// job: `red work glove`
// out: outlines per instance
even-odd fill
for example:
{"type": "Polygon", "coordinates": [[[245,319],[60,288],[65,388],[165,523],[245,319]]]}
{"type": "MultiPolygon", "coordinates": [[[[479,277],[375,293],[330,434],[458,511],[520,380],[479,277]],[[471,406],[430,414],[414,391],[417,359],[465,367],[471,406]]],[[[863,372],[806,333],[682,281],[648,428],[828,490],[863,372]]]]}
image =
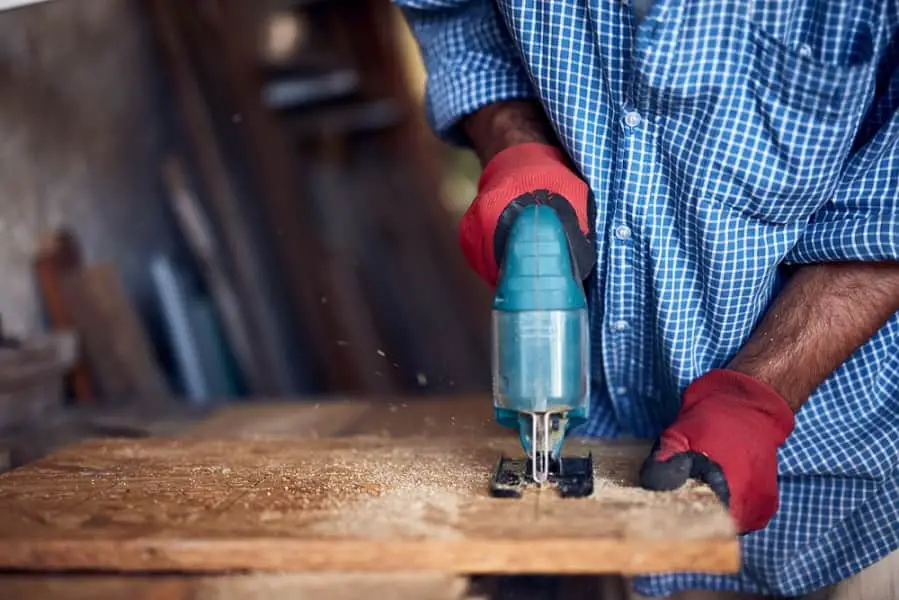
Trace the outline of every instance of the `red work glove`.
{"type": "Polygon", "coordinates": [[[793,430],[794,414],[785,400],[769,386],[747,375],[735,371],[716,369],[697,379],[684,392],[682,406],[674,423],[662,433],[653,452],[643,465],[640,476],[643,487],[654,490],[674,490],[691,477],[705,481],[728,507],[739,529],[743,533],[764,528],[778,508],[776,452],[793,430]]]}
{"type": "Polygon", "coordinates": [[[547,204],[555,209],[565,228],[579,275],[584,278],[588,275],[596,261],[592,230],[593,201],[587,185],[569,166],[562,151],[552,146],[538,143],[526,143],[512,146],[495,155],[485,166],[478,184],[478,194],[460,222],[460,246],[470,266],[492,287],[496,286],[498,274],[498,258],[502,255],[509,228],[517,215],[526,205],[547,204]]]}

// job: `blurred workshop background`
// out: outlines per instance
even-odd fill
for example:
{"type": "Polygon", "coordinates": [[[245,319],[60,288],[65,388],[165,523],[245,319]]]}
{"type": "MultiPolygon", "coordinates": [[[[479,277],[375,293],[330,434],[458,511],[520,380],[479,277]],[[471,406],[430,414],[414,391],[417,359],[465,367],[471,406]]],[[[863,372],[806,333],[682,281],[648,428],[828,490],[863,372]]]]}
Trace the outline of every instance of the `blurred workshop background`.
{"type": "Polygon", "coordinates": [[[424,75],[417,47],[396,8],[387,0],[47,0],[0,12],[0,265],[4,279],[0,291],[0,428],[17,430],[74,407],[153,408],[172,401],[189,408],[275,397],[408,396],[486,392],[489,385],[489,291],[469,271],[457,246],[457,221],[473,196],[479,166],[472,154],[447,147],[429,133],[422,106],[424,75]]]}

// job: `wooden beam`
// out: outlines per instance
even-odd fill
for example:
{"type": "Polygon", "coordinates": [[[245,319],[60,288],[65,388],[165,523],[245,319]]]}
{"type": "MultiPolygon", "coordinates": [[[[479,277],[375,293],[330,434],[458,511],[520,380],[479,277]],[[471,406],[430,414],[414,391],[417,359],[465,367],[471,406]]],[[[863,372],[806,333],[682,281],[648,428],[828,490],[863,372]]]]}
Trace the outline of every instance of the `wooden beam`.
{"type": "Polygon", "coordinates": [[[177,26],[175,11],[181,0],[148,0],[148,5],[176,96],[180,119],[189,140],[192,162],[196,164],[215,220],[221,230],[230,265],[235,274],[237,293],[251,322],[252,342],[256,361],[255,368],[247,374],[252,394],[281,395],[299,391],[298,373],[302,373],[305,366],[291,361],[288,336],[276,315],[276,307],[265,291],[270,287],[247,216],[236,191],[216,135],[216,130],[177,26]]]}
{"type": "MultiPolygon", "coordinates": [[[[43,239],[33,263],[36,278],[51,327],[55,330],[72,330],[75,326],[71,312],[71,307],[67,305],[61,290],[62,280],[67,273],[77,272],[82,266],[81,250],[78,241],[73,232],[66,230],[58,230],[43,239]]],[[[96,387],[83,353],[80,351],[68,379],[77,402],[84,404],[96,401],[96,387]]],[[[83,346],[83,340],[79,340],[79,346],[83,346]]]]}
{"type": "Polygon", "coordinates": [[[342,240],[353,240],[353,227],[340,227],[341,223],[352,222],[353,210],[339,212],[333,198],[315,198],[312,182],[301,180],[302,162],[291,146],[286,123],[279,123],[275,115],[264,106],[262,72],[254,61],[255,33],[251,28],[256,10],[251,4],[217,0],[208,4],[206,11],[196,11],[183,2],[180,6],[181,19],[193,39],[200,42],[209,62],[215,60],[219,65],[221,91],[240,118],[240,136],[248,150],[245,155],[260,193],[258,207],[273,235],[282,274],[309,339],[309,344],[326,376],[329,389],[338,392],[388,393],[396,389],[389,369],[385,369],[376,351],[383,347],[365,291],[360,287],[352,259],[340,251],[328,234],[333,231],[342,240]]]}
{"type": "Polygon", "coordinates": [[[87,362],[105,401],[112,404],[133,403],[152,404],[171,395],[169,385],[144,326],[129,299],[117,271],[112,266],[100,264],[72,270],[63,274],[59,281],[60,296],[70,316],[72,325],[82,340],[87,362]]]}

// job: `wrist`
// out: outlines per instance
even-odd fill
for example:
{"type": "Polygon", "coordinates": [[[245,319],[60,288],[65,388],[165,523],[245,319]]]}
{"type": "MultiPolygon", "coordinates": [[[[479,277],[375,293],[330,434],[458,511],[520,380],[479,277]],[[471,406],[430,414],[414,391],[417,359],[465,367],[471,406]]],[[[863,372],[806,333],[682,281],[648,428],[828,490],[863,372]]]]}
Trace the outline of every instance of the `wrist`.
{"type": "Polygon", "coordinates": [[[559,148],[559,142],[541,105],[535,100],[509,100],[488,105],[466,117],[462,123],[464,132],[483,165],[487,165],[492,159],[505,150],[523,144],[542,144],[559,148]]]}
{"type": "Polygon", "coordinates": [[[738,354],[726,367],[728,371],[740,374],[762,383],[778,393],[795,413],[806,398],[799,398],[790,383],[791,377],[796,378],[797,365],[788,366],[776,359],[748,361],[744,360],[742,356],[738,354]]]}

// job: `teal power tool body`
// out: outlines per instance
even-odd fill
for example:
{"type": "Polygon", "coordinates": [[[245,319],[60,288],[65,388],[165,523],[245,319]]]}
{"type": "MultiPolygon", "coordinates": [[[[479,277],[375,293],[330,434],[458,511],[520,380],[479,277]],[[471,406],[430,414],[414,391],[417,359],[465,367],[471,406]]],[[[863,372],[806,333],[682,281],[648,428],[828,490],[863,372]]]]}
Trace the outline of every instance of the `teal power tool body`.
{"type": "Polygon", "coordinates": [[[592,493],[593,476],[592,458],[562,458],[562,449],[566,435],[571,429],[585,422],[589,415],[589,329],[587,301],[562,221],[554,208],[544,203],[523,207],[511,224],[499,260],[499,276],[492,308],[492,369],[495,418],[502,425],[517,431],[526,456],[525,460],[502,457],[497,464],[491,489],[495,496],[520,496],[523,487],[532,484],[557,483],[562,496],[583,496],[592,493]]]}

